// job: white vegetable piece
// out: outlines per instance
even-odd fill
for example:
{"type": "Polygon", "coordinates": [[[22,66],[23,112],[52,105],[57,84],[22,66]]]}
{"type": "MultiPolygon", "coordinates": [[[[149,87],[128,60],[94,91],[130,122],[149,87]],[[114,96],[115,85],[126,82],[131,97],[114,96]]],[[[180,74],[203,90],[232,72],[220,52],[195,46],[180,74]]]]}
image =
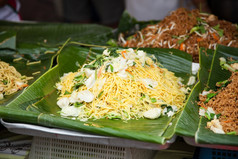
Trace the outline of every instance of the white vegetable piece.
{"type": "Polygon", "coordinates": [[[140,50],[137,51],[139,60],[141,62],[142,66],[144,66],[146,58],[146,53],[144,51],[140,50]]]}
{"type": "Polygon", "coordinates": [[[2,93],[0,93],[0,100],[4,99],[4,97],[2,93]]]}
{"type": "Polygon", "coordinates": [[[205,114],[206,110],[204,108],[200,108],[199,111],[199,115],[201,116],[205,116],[205,114]]]}
{"type": "Polygon", "coordinates": [[[20,86],[24,85],[24,82],[21,82],[17,81],[15,82],[18,87],[22,87],[20,86]]]}
{"type": "Polygon", "coordinates": [[[149,78],[145,78],[147,79],[141,79],[143,83],[145,86],[146,87],[151,89],[155,88],[158,84],[158,82],[151,79],[149,78]]]}
{"type": "Polygon", "coordinates": [[[61,111],[61,115],[64,116],[74,116],[75,117],[79,115],[81,111],[81,108],[76,107],[72,106],[65,106],[67,107],[63,107],[61,111]]]}
{"type": "Polygon", "coordinates": [[[212,107],[208,107],[207,110],[208,113],[212,113],[215,114],[215,112],[212,107]]]}
{"type": "Polygon", "coordinates": [[[94,74],[95,74],[95,70],[92,70],[88,68],[84,68],[84,71],[87,77],[89,77],[94,74]]]}
{"type": "Polygon", "coordinates": [[[210,93],[210,91],[205,91],[205,90],[200,94],[204,96],[210,93]]]}
{"type": "Polygon", "coordinates": [[[108,49],[106,49],[103,51],[103,55],[108,56],[110,55],[110,51],[109,53],[108,49]]]}
{"type": "Polygon", "coordinates": [[[193,85],[196,81],[194,80],[196,80],[195,76],[190,76],[189,80],[187,84],[188,86],[193,85]]]}
{"type": "Polygon", "coordinates": [[[82,102],[78,97],[78,92],[75,91],[74,90],[69,98],[69,102],[72,103],[73,103],[80,102],[78,103],[82,102]]]}
{"type": "Polygon", "coordinates": [[[177,106],[175,105],[171,105],[171,106],[173,110],[173,112],[177,112],[178,110],[177,106]]]}
{"type": "Polygon", "coordinates": [[[167,114],[168,118],[169,117],[174,115],[174,112],[173,111],[169,111],[167,114]]]}
{"type": "Polygon", "coordinates": [[[62,77],[60,77],[60,81],[64,81],[64,78],[71,73],[73,72],[67,72],[69,73],[64,73],[62,77]]]}
{"type": "Polygon", "coordinates": [[[118,76],[124,79],[128,78],[127,77],[127,74],[125,70],[121,70],[123,71],[119,71],[117,74],[118,76]]]}
{"type": "Polygon", "coordinates": [[[85,90],[78,93],[78,98],[81,98],[79,99],[88,103],[93,101],[94,97],[93,92],[92,94],[89,90],[85,90]]]}
{"type": "Polygon", "coordinates": [[[211,130],[215,133],[221,134],[225,134],[225,132],[223,130],[222,126],[219,121],[218,119],[216,119],[212,120],[212,121],[207,123],[207,127],[211,129],[209,130],[211,130]]]}
{"type": "Polygon", "coordinates": [[[58,90],[62,90],[62,85],[60,83],[56,83],[56,89],[58,90]]]}
{"type": "Polygon", "coordinates": [[[150,119],[154,119],[159,118],[159,117],[161,114],[161,109],[159,108],[153,108],[151,109],[147,110],[149,111],[144,112],[143,116],[146,118],[150,119]]]}
{"type": "Polygon", "coordinates": [[[64,107],[69,106],[69,98],[68,97],[64,97],[62,98],[57,101],[57,105],[62,109],[64,107]]]}
{"type": "Polygon", "coordinates": [[[127,63],[128,66],[133,66],[134,62],[133,64],[134,60],[128,60],[127,63]]]}
{"type": "MultiPolygon", "coordinates": [[[[112,59],[113,72],[116,72],[124,70],[128,68],[126,61],[128,61],[122,57],[118,57],[114,59],[112,59]]],[[[110,66],[108,69],[108,72],[111,72],[110,66]]]]}
{"type": "Polygon", "coordinates": [[[85,84],[87,88],[88,89],[92,88],[94,85],[96,80],[95,77],[95,70],[93,70],[93,72],[90,76],[85,82],[85,84]]]}

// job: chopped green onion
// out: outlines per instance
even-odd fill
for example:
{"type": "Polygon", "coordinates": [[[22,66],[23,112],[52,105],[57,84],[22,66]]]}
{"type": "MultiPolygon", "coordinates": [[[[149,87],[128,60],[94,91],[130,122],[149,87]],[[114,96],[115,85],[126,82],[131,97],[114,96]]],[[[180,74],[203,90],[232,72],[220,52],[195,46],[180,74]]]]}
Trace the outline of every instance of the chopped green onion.
{"type": "Polygon", "coordinates": [[[219,24],[213,27],[217,32],[221,38],[223,35],[224,30],[223,32],[223,30],[219,28],[221,26],[219,24]]]}
{"type": "Polygon", "coordinates": [[[216,85],[219,87],[225,87],[230,83],[232,82],[228,80],[224,80],[224,81],[217,82],[216,85]]]}
{"type": "Polygon", "coordinates": [[[85,65],[84,68],[86,68],[93,69],[93,70],[97,68],[96,66],[92,65],[85,65]]]}
{"type": "Polygon", "coordinates": [[[83,103],[75,102],[74,105],[76,107],[80,107],[84,105],[83,103]]]}
{"type": "Polygon", "coordinates": [[[102,91],[98,94],[98,98],[100,98],[102,95],[104,91],[102,91]]]}
{"type": "Polygon", "coordinates": [[[8,83],[8,81],[4,79],[3,81],[2,81],[4,85],[7,85],[8,83]]]}
{"type": "Polygon", "coordinates": [[[133,65],[131,66],[135,66],[136,64],[137,63],[133,61],[133,65]]]}
{"type": "Polygon", "coordinates": [[[180,37],[178,36],[172,35],[173,36],[171,37],[176,39],[180,37]]]}
{"type": "Polygon", "coordinates": [[[71,92],[69,92],[66,90],[64,94],[64,95],[71,94],[71,92]]]}
{"type": "Polygon", "coordinates": [[[220,65],[223,69],[228,70],[232,72],[235,72],[236,70],[226,63],[226,59],[224,57],[220,57],[222,58],[219,58],[220,62],[220,65]]]}
{"type": "Polygon", "coordinates": [[[234,61],[229,61],[226,63],[231,64],[238,63],[238,60],[234,61]]]}
{"type": "Polygon", "coordinates": [[[173,109],[171,106],[167,106],[167,113],[174,110],[173,109]]]}
{"type": "Polygon", "coordinates": [[[208,95],[207,93],[207,98],[205,102],[206,103],[212,98],[218,94],[219,93],[209,93],[208,95]]]}
{"type": "Polygon", "coordinates": [[[83,75],[78,75],[80,76],[76,76],[75,75],[74,80],[78,82],[82,80],[84,78],[83,75]]]}
{"type": "Polygon", "coordinates": [[[149,84],[148,86],[152,88],[153,88],[153,86],[149,84]]]}
{"type": "Polygon", "coordinates": [[[118,47],[117,42],[113,39],[109,39],[111,40],[107,41],[107,44],[110,46],[114,47],[118,47]]]}
{"type": "Polygon", "coordinates": [[[167,107],[167,104],[161,104],[161,108],[165,109],[163,108],[167,107]]]}
{"type": "Polygon", "coordinates": [[[144,99],[146,96],[145,94],[141,93],[141,97],[140,100],[144,99]]]}
{"type": "Polygon", "coordinates": [[[236,135],[238,133],[236,131],[232,131],[232,132],[225,133],[228,135],[236,135]]]}
{"type": "Polygon", "coordinates": [[[156,98],[151,98],[151,102],[154,103],[157,101],[156,98]]]}
{"type": "Polygon", "coordinates": [[[79,87],[83,85],[83,83],[79,82],[81,83],[76,83],[73,87],[74,90],[78,89],[79,87]]]}
{"type": "Polygon", "coordinates": [[[112,73],[114,69],[112,65],[110,63],[110,69],[112,73]]]}
{"type": "Polygon", "coordinates": [[[209,121],[210,120],[211,120],[210,114],[206,112],[205,111],[205,115],[209,121]]]}

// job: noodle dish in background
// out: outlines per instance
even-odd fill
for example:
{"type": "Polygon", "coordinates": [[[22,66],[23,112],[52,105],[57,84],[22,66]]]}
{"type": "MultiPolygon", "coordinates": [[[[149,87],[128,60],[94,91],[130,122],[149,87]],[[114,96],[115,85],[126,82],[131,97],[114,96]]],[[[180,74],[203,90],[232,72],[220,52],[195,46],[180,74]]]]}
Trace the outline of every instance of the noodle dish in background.
{"type": "MultiPolygon", "coordinates": [[[[238,33],[237,29],[237,25],[227,21],[223,20],[219,20],[216,16],[212,14],[200,13],[197,9],[190,11],[184,8],[180,8],[171,12],[169,15],[159,22],[155,24],[149,24],[144,28],[140,30],[136,31],[136,33],[132,35],[128,34],[128,32],[123,32],[119,34],[118,39],[118,45],[125,47],[137,47],[144,48],[142,47],[157,48],[173,48],[181,50],[186,52],[192,55],[194,62],[198,62],[199,58],[199,48],[203,47],[209,49],[215,50],[218,44],[219,44],[231,47],[238,47],[238,42],[237,37],[238,33]]],[[[135,22],[135,24],[139,24],[139,22],[135,22]]],[[[128,23],[132,25],[130,21],[128,23]]]]}

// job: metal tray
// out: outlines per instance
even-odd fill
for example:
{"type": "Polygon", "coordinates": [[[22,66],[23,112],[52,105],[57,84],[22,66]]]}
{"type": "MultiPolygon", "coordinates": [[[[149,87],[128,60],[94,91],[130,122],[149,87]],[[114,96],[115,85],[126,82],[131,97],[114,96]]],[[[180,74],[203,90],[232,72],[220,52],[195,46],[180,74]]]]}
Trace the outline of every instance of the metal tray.
{"type": "Polygon", "coordinates": [[[198,147],[211,148],[217,149],[232,150],[238,151],[238,146],[222,145],[206,144],[198,144],[196,143],[194,138],[190,137],[183,137],[183,138],[187,144],[198,147]]]}
{"type": "Polygon", "coordinates": [[[56,128],[52,128],[35,125],[20,123],[10,123],[2,120],[1,118],[1,122],[8,130],[8,131],[19,134],[29,135],[31,136],[46,137],[51,138],[68,140],[85,142],[90,143],[101,144],[113,146],[127,147],[143,149],[158,150],[166,149],[175,141],[176,137],[177,136],[174,136],[163,145],[154,143],[145,142],[115,137],[97,135],[73,131],[60,129],[56,128]]]}

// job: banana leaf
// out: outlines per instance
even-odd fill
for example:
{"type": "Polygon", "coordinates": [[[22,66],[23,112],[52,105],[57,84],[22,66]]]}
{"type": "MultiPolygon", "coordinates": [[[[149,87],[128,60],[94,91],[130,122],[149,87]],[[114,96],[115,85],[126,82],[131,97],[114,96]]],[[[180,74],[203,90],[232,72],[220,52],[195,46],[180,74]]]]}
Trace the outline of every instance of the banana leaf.
{"type": "MultiPolygon", "coordinates": [[[[7,105],[6,107],[0,108],[0,117],[6,120],[28,123],[37,124],[45,126],[62,128],[79,131],[120,137],[124,138],[133,139],[161,144],[165,144],[166,140],[171,138],[174,134],[175,126],[177,122],[177,117],[173,118],[164,116],[158,119],[154,120],[143,119],[126,121],[102,119],[98,120],[91,120],[84,122],[60,117],[58,111],[60,110],[56,103],[58,95],[54,85],[65,72],[76,71],[79,67],[76,65],[81,65],[86,61],[93,60],[97,55],[102,53],[103,48],[88,48],[73,44],[68,44],[60,53],[57,59],[57,65],[42,76],[22,94],[16,99],[7,105]],[[20,111],[16,111],[16,107],[20,111]]],[[[180,51],[171,49],[142,49],[147,52],[155,55],[162,64],[171,71],[173,71],[179,76],[186,79],[185,83],[191,74],[191,69],[192,59],[190,55],[180,51]]]]}
{"type": "Polygon", "coordinates": [[[0,32],[0,49],[7,48],[11,49],[15,49],[16,47],[16,37],[14,32],[11,32],[4,31],[0,32]]]}
{"type": "Polygon", "coordinates": [[[92,44],[105,45],[109,38],[111,38],[112,34],[112,28],[94,24],[81,24],[47,23],[24,23],[4,22],[0,22],[0,32],[3,31],[13,31],[17,33],[17,46],[20,41],[20,43],[29,44],[37,44],[42,46],[46,46],[55,47],[55,45],[62,45],[65,41],[66,39],[71,38],[71,40],[83,43],[92,44]]]}
{"type": "MultiPolygon", "coordinates": [[[[36,53],[32,52],[19,51],[16,47],[16,34],[13,32],[7,31],[3,31],[5,32],[1,32],[3,36],[0,36],[1,38],[2,43],[0,45],[0,60],[9,63],[10,65],[15,67],[18,72],[29,77],[33,77],[33,79],[29,80],[28,84],[31,84],[45,72],[50,68],[51,68],[53,63],[53,59],[58,48],[52,48],[50,49],[46,47],[44,47],[44,52],[40,51],[36,53]],[[41,61],[40,63],[32,65],[27,65],[28,62],[34,62],[37,61],[41,61]],[[48,51],[51,50],[51,54],[45,54],[45,50],[46,51],[48,51]],[[13,60],[19,58],[21,58],[21,60],[15,61],[13,60]],[[34,75],[32,74],[36,72],[40,72],[39,73],[34,75]]],[[[24,89],[13,94],[7,96],[2,100],[0,100],[0,106],[6,105],[24,91],[24,89]]],[[[36,45],[31,48],[35,50],[40,50],[39,46],[36,45]]],[[[24,48],[26,47],[21,47],[24,48]]]]}
{"type": "MultiPolygon", "coordinates": [[[[238,48],[233,48],[220,45],[219,45],[217,49],[214,54],[213,60],[212,62],[211,71],[209,75],[208,83],[207,84],[209,88],[214,89],[215,89],[215,86],[216,82],[228,79],[230,77],[231,73],[227,70],[222,69],[220,66],[220,62],[219,58],[222,57],[227,58],[231,57],[235,60],[238,60],[238,56],[237,51],[238,53],[238,48]]],[[[238,146],[238,137],[237,135],[217,134],[206,128],[206,123],[209,121],[205,118],[203,116],[200,120],[198,130],[196,133],[195,139],[197,143],[215,144],[222,145],[227,145],[238,146]]]]}
{"type": "Polygon", "coordinates": [[[133,34],[137,31],[142,29],[148,25],[156,24],[160,21],[158,20],[142,21],[138,21],[133,17],[126,11],[124,11],[121,17],[116,34],[118,35],[120,33],[126,33],[127,35],[128,36],[133,34]]]}
{"type": "Polygon", "coordinates": [[[198,77],[199,81],[198,82],[192,90],[187,100],[185,107],[182,112],[179,118],[178,124],[176,126],[176,134],[183,136],[194,137],[198,127],[199,121],[199,116],[198,112],[199,108],[195,101],[197,101],[200,92],[205,88],[210,70],[210,68],[212,61],[213,55],[213,51],[211,50],[206,50],[203,48],[201,48],[199,58],[200,68],[198,73],[198,77]]]}

